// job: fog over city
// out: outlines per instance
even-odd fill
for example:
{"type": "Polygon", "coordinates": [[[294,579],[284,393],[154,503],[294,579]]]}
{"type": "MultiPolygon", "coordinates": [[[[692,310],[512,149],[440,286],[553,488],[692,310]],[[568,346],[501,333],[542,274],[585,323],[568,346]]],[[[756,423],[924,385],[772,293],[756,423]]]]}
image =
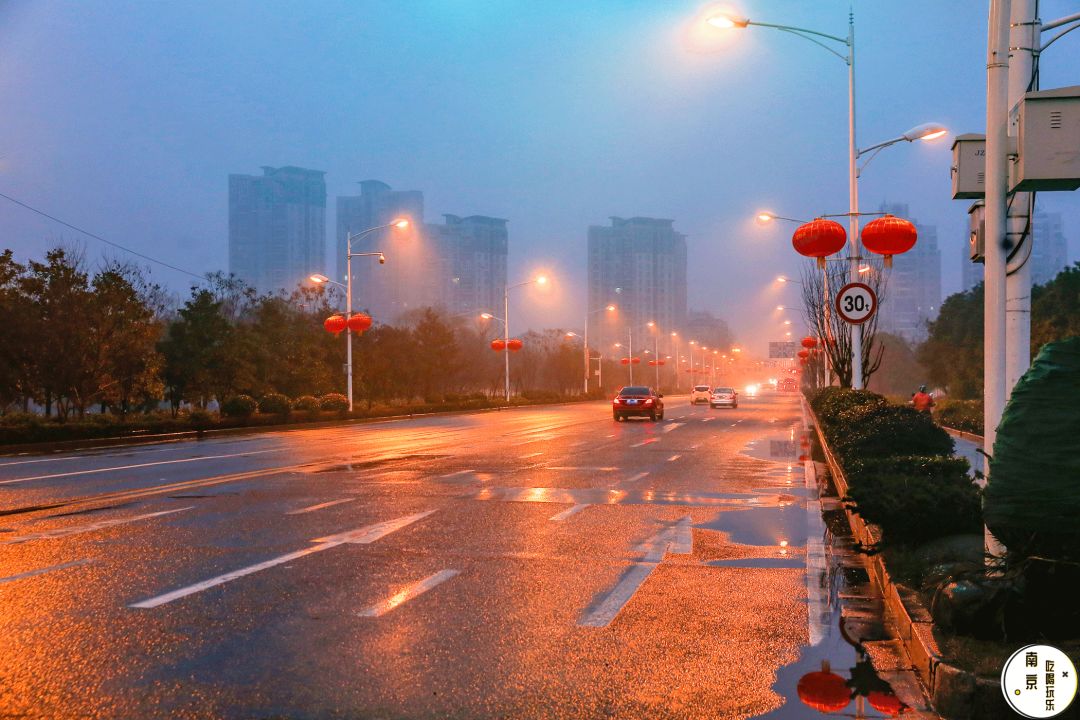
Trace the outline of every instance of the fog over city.
{"type": "MultiPolygon", "coordinates": [[[[798,305],[771,281],[780,273],[798,274],[801,260],[790,248],[790,225],[758,226],[752,219],[761,208],[798,219],[847,211],[846,69],[841,61],[793,36],[762,32],[720,32],[701,21],[717,7],[844,35],[849,3],[836,1],[705,4],[609,0],[570,4],[449,0],[369,2],[323,0],[315,3],[233,2],[0,3],[0,124],[0,191],[58,218],[198,274],[228,269],[228,175],[259,174],[262,166],[297,166],[327,173],[326,258],[335,259],[334,198],[359,193],[358,180],[378,179],[398,190],[423,191],[426,222],[441,222],[443,213],[508,219],[510,281],[541,270],[553,277],[552,292],[532,294],[511,311],[517,327],[582,326],[587,227],[609,224],[609,216],[667,218],[687,237],[689,306],[725,318],[741,342],[762,343],[784,332],[761,321],[776,304],[798,305]]],[[[938,229],[943,297],[961,289],[961,244],[965,243],[968,202],[950,200],[951,136],[985,129],[986,3],[855,2],[859,145],[885,141],[922,122],[940,121],[950,133],[936,142],[901,144],[877,156],[861,178],[861,207],[872,212],[884,202],[908,204],[911,219],[938,229]]],[[[58,242],[82,245],[91,260],[103,253],[102,244],[3,200],[0,209],[5,243],[21,259],[36,258],[58,242]]],[[[1068,70],[1080,66],[1080,44],[1062,41],[1045,53],[1039,73],[1043,89],[1071,84],[1068,70]]],[[[1039,209],[1061,213],[1072,260],[1080,240],[1080,198],[1074,193],[1040,194],[1039,209]]],[[[183,295],[192,277],[153,265],[153,279],[183,295]]],[[[1043,18],[1073,12],[1073,2],[1042,1],[1043,18]]]]}

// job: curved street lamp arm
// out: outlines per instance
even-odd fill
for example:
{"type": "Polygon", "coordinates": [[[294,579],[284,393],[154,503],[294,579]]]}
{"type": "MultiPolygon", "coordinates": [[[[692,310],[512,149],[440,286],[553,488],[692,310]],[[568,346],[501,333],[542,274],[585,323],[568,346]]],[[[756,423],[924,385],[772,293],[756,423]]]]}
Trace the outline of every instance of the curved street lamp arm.
{"type": "MultiPolygon", "coordinates": [[[[1049,46],[1068,33],[1080,27],[1080,22],[1065,29],[1056,35],[1041,46],[1037,52],[1041,53],[1046,50],[1049,46]]],[[[1075,19],[1080,19],[1080,14],[1078,14],[1075,19]]]]}
{"type": "Polygon", "coordinates": [[[1042,24],[1040,29],[1044,32],[1076,21],[1080,20],[1080,11],[1057,19],[1046,23],[1042,24]]]}
{"type": "MultiPolygon", "coordinates": [[[[768,27],[773,27],[780,30],[797,36],[807,40],[819,46],[840,59],[846,64],[850,64],[850,57],[843,55],[824,43],[806,34],[813,31],[805,31],[798,29],[772,25],[767,25],[760,23],[749,23],[755,25],[762,25],[768,27]]],[[[842,42],[846,45],[848,41],[828,35],[823,36],[842,42]]],[[[819,35],[824,35],[820,33],[813,33],[819,35]]]]}
{"type": "Polygon", "coordinates": [[[747,25],[752,25],[762,27],[767,27],[794,33],[813,35],[835,41],[846,46],[850,46],[848,39],[800,27],[751,21],[747,21],[747,25]]]}

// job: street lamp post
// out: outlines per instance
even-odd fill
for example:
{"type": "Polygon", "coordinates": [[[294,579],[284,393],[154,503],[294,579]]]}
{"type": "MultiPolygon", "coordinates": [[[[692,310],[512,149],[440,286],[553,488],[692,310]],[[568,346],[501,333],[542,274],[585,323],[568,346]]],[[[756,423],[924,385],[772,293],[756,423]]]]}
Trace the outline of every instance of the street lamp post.
{"type": "MultiPolygon", "coordinates": [[[[752,26],[772,28],[793,34],[812,42],[842,60],[848,67],[848,169],[849,191],[849,248],[850,282],[859,282],[858,266],[860,262],[858,184],[859,169],[857,163],[860,154],[856,142],[854,11],[849,13],[848,32],[845,38],[795,26],[755,22],[748,19],[722,13],[708,19],[709,24],[721,28],[745,28],[752,26]],[[843,55],[822,41],[830,41],[845,46],[848,54],[843,55]]],[[[862,358],[862,325],[854,324],[851,329],[852,363],[852,388],[864,389],[862,358]]],[[[892,141],[868,148],[865,152],[877,151],[888,145],[905,140],[930,139],[944,135],[944,129],[935,127],[932,132],[927,132],[923,135],[909,138],[905,135],[892,141]]],[[[919,126],[928,131],[930,126],[919,126]]]]}
{"type": "Polygon", "coordinates": [[[509,404],[510,398],[509,339],[509,308],[508,303],[509,291],[516,288],[535,283],[540,285],[544,285],[548,282],[548,278],[542,274],[532,279],[513,285],[506,286],[504,289],[504,314],[503,318],[504,330],[504,346],[503,350],[504,356],[504,377],[505,399],[509,404]]]}
{"type": "MultiPolygon", "coordinates": [[[[584,386],[584,393],[587,395],[589,391],[589,379],[591,368],[591,362],[588,338],[588,332],[589,318],[594,314],[604,312],[614,312],[617,307],[613,304],[609,304],[602,308],[586,312],[584,331],[584,351],[585,363],[584,386]]],[[[599,379],[601,376],[598,375],[598,384],[602,387],[602,383],[599,379]]]]}
{"type": "MultiPolygon", "coordinates": [[[[408,219],[398,218],[386,224],[370,228],[358,233],[347,232],[346,263],[346,282],[344,286],[346,294],[346,321],[352,317],[352,280],[351,263],[353,257],[378,257],[380,265],[385,263],[385,254],[380,251],[353,253],[351,247],[352,241],[374,232],[392,227],[398,229],[406,229],[410,224],[408,219]]],[[[354,409],[353,386],[352,340],[353,331],[347,325],[346,329],[347,341],[347,351],[346,364],[348,409],[351,413],[354,409]]],[[[329,280],[325,275],[315,274],[309,277],[311,281],[319,284],[330,283],[342,286],[339,282],[329,280]]]]}
{"type": "Polygon", "coordinates": [[[670,333],[675,347],[674,373],[675,391],[678,392],[680,388],[679,368],[680,364],[680,352],[679,333],[674,331],[670,333]]]}

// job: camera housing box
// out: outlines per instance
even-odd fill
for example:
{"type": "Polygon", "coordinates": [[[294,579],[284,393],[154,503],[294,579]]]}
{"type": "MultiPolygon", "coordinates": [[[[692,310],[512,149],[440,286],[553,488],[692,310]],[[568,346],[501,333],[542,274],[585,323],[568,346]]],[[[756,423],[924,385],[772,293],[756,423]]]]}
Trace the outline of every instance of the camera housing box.
{"type": "Polygon", "coordinates": [[[1028,92],[1010,113],[1010,123],[1014,125],[1017,139],[1017,152],[1010,175],[1010,191],[1068,191],[1080,188],[1080,85],[1049,90],[1028,92]]]}
{"type": "Polygon", "coordinates": [[[955,138],[952,146],[953,158],[951,169],[953,199],[982,199],[985,194],[985,134],[962,134],[955,138]]]}
{"type": "Polygon", "coordinates": [[[985,222],[984,201],[980,200],[971,205],[968,211],[969,215],[969,253],[970,261],[974,263],[985,263],[985,222]]]}

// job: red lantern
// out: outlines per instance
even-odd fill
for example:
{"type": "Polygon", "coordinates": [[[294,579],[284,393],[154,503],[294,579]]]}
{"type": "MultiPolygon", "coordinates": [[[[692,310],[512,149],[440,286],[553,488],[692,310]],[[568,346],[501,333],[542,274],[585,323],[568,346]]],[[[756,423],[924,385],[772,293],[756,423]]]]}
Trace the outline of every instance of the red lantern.
{"type": "Polygon", "coordinates": [[[631,363],[635,365],[636,365],[640,364],[641,360],[639,357],[633,357],[635,358],[631,358],[631,363]]]}
{"type": "Polygon", "coordinates": [[[491,341],[490,345],[494,351],[501,352],[505,350],[507,346],[507,344],[502,338],[498,338],[491,341]]]}
{"type": "Polygon", "coordinates": [[[661,359],[657,361],[657,365],[662,366],[663,366],[667,363],[666,362],[664,359],[661,359]]]}
{"type": "MultiPolygon", "coordinates": [[[[830,672],[828,661],[822,661],[822,671],[811,672],[801,677],[797,685],[797,692],[801,701],[809,707],[824,713],[835,712],[845,709],[850,701],[850,692],[842,677],[830,672]]],[[[800,461],[809,460],[804,456],[800,456],[800,461]]]]}
{"type": "Polygon", "coordinates": [[[511,338],[506,342],[506,346],[510,351],[515,352],[521,350],[523,346],[523,340],[516,338],[511,338]]]}
{"type": "Polygon", "coordinates": [[[347,325],[350,330],[357,333],[362,333],[371,327],[372,323],[372,317],[363,312],[354,314],[347,320],[347,325]]]}
{"type": "Polygon", "coordinates": [[[622,365],[629,365],[630,363],[630,358],[625,357],[620,360],[620,361],[622,365]]]}
{"type": "Polygon", "coordinates": [[[809,349],[814,349],[817,345],[817,338],[809,336],[802,339],[801,343],[802,347],[809,349]]]}
{"type": "Polygon", "coordinates": [[[838,252],[843,249],[846,243],[846,232],[840,223],[830,220],[819,218],[798,227],[792,237],[793,248],[801,255],[817,258],[819,267],[825,267],[825,257],[838,252]]]}
{"type": "Polygon", "coordinates": [[[891,717],[897,716],[903,713],[908,707],[893,694],[876,691],[872,691],[867,696],[868,701],[873,708],[891,717]]]}
{"type": "Polygon", "coordinates": [[[805,349],[798,351],[797,356],[801,359],[806,359],[810,356],[810,351],[805,349]]]}
{"type": "Polygon", "coordinates": [[[655,367],[657,365],[657,361],[653,360],[649,360],[647,364],[651,367],[655,367]]]}
{"type": "Polygon", "coordinates": [[[327,331],[336,335],[341,333],[347,326],[347,322],[345,317],[340,315],[332,315],[324,321],[324,327],[327,331]]]}
{"type": "Polygon", "coordinates": [[[868,223],[863,229],[861,235],[863,245],[869,251],[884,256],[884,265],[891,268],[893,255],[901,254],[908,251],[917,243],[917,231],[915,225],[907,220],[887,214],[868,223]]]}

